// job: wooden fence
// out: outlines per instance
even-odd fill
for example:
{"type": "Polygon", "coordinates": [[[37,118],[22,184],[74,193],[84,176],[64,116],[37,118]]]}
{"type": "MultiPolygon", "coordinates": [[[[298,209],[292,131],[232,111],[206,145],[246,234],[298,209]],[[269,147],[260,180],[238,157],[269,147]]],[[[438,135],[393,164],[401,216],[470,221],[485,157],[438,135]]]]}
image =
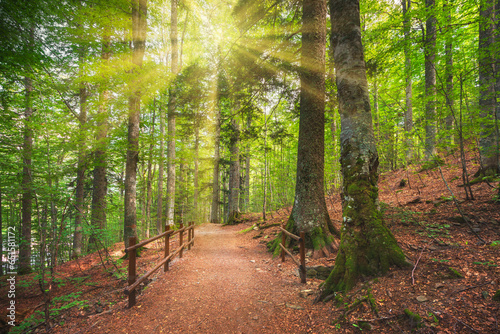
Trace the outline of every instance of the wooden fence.
{"type": "Polygon", "coordinates": [[[285,262],[285,255],[288,254],[297,265],[299,268],[299,272],[301,283],[306,283],[306,277],[305,254],[305,233],[300,231],[300,236],[295,235],[289,232],[281,225],[280,229],[282,233],[282,242],[280,243],[281,251],[281,256],[282,262],[285,262]],[[299,251],[300,263],[295,257],[285,246],[286,240],[286,235],[298,241],[299,245],[299,251]]]}
{"type": "Polygon", "coordinates": [[[124,289],[124,293],[128,296],[128,306],[133,307],[136,302],[136,287],[145,280],[162,266],[163,266],[165,273],[169,268],[169,263],[178,253],[180,258],[182,258],[184,248],[188,248],[189,251],[194,243],[194,222],[190,222],[187,226],[180,224],[180,228],[176,231],[170,230],[170,226],[166,225],[166,231],[156,236],[138,243],[136,237],[129,237],[129,247],[125,249],[129,256],[128,271],[128,286],[124,289]],[[164,257],[155,267],[138,279],[136,279],[136,249],[146,245],[160,238],[164,238],[164,257]],[[170,238],[176,234],[179,234],[179,247],[170,254],[170,238]],[[188,232],[188,238],[187,242],[184,242],[184,231],[188,232]]]}

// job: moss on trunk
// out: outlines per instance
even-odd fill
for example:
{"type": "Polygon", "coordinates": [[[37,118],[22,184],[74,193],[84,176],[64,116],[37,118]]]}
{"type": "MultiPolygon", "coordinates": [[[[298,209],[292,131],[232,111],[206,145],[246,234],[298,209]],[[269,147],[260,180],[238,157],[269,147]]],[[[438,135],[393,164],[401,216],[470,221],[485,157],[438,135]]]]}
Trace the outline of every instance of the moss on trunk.
{"type": "MultiPolygon", "coordinates": [[[[324,226],[317,226],[305,234],[305,243],[306,249],[313,250],[313,252],[320,252],[320,255],[328,255],[328,253],[335,251],[338,247],[335,237],[338,233],[328,217],[328,222],[325,222],[324,226]]],[[[279,256],[281,249],[280,245],[282,238],[282,232],[280,232],[275,239],[271,240],[267,245],[268,249],[272,252],[274,257],[279,256]]],[[[301,234],[293,218],[293,212],[284,228],[291,233],[297,235],[301,234]]],[[[287,236],[285,246],[288,248],[293,248],[298,245],[297,241],[287,236]]]]}

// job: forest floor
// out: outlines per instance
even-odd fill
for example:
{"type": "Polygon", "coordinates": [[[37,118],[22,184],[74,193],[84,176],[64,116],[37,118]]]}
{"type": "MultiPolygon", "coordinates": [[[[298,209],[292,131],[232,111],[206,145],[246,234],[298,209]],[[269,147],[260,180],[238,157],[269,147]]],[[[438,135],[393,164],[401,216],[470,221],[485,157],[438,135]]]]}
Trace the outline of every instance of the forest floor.
{"type": "MultiPolygon", "coordinates": [[[[278,233],[278,226],[264,228],[287,220],[291,207],[272,212],[265,223],[259,214],[247,214],[240,225],[226,226],[206,224],[197,227],[194,247],[172,262],[168,272],[157,271],[148,285],[141,287],[136,306],[129,309],[123,290],[126,284],[125,269],[128,261],[118,260],[122,255],[123,244],[117,244],[108,252],[120,271],[107,262],[102,263],[97,253],[58,266],[51,308],[50,333],[351,333],[367,331],[377,333],[500,333],[500,303],[491,299],[500,286],[500,246],[494,242],[500,239],[500,204],[492,199],[497,191],[484,182],[472,186],[474,200],[466,200],[457,158],[450,154],[442,168],[419,172],[420,165],[383,174],[380,179],[380,198],[387,223],[404,251],[415,266],[404,270],[394,269],[383,277],[362,281],[339,301],[313,303],[322,280],[318,278],[308,278],[307,284],[300,284],[296,267],[289,258],[284,264],[267,251],[266,243],[278,233]],[[453,193],[469,222],[464,221],[443,178],[453,193]],[[403,179],[407,180],[404,186],[399,183],[403,179]]],[[[43,297],[34,274],[18,277],[16,295],[17,325],[10,332],[21,332],[31,326],[34,332],[45,332],[45,325],[39,322],[44,308],[43,297]]],[[[153,243],[138,260],[139,276],[149,270],[162,255],[161,243],[153,243]]],[[[330,215],[339,228],[341,217],[340,196],[338,192],[327,198],[330,215]]],[[[336,253],[327,258],[306,257],[307,267],[334,265],[336,253]]],[[[7,308],[7,286],[3,277],[0,288],[0,308],[7,308]]],[[[469,170],[477,170],[473,159],[468,159],[469,170]]],[[[2,327],[5,333],[10,327],[2,327]]]]}

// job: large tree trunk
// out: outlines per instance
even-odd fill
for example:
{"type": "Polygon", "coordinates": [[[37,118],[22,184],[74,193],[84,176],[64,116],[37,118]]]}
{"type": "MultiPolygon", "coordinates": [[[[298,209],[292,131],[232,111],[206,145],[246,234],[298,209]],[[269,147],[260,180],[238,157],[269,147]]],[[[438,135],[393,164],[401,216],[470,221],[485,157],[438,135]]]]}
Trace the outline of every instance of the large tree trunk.
{"type": "Polygon", "coordinates": [[[139,132],[141,95],[140,82],[137,78],[139,74],[138,73],[142,65],[145,47],[147,24],[147,0],[132,0],[132,25],[133,45],[132,60],[134,67],[133,73],[134,79],[132,83],[133,90],[129,100],[128,135],[128,144],[125,174],[125,182],[124,186],[125,190],[124,207],[124,238],[125,246],[128,247],[129,237],[137,237],[136,196],[136,185],[137,167],[139,151],[139,132]]]}
{"type": "Polygon", "coordinates": [[[498,141],[495,93],[495,77],[494,58],[492,50],[494,43],[494,6],[495,4],[493,0],[481,0],[480,5],[479,30],[479,105],[481,120],[480,153],[481,151],[481,168],[475,175],[493,175],[499,172],[499,166],[498,161],[499,157],[498,146],[498,141]]]}
{"type": "Polygon", "coordinates": [[[325,1],[303,0],[301,66],[300,81],[301,85],[300,96],[300,110],[296,181],[294,205],[287,224],[287,229],[297,234],[302,231],[306,233],[306,247],[315,250],[315,256],[326,255],[336,247],[334,235],[339,235],[330,218],[326,206],[324,187],[324,169],[325,83],[326,22],[326,16],[327,10],[325,1]]]}
{"type": "Polygon", "coordinates": [[[218,105],[215,108],[215,114],[214,152],[213,167],[212,190],[212,198],[210,218],[210,223],[215,224],[219,224],[220,222],[219,212],[220,198],[219,171],[220,149],[220,125],[221,127],[220,112],[218,105]]]}
{"type": "Polygon", "coordinates": [[[434,12],[435,10],[435,0],[425,0],[426,7],[429,16],[426,21],[426,27],[424,48],[425,68],[425,90],[426,100],[425,111],[426,123],[425,127],[426,131],[425,144],[425,154],[426,160],[431,160],[436,153],[436,100],[436,70],[435,66],[436,46],[436,20],[434,12]]]}
{"type": "Polygon", "coordinates": [[[340,246],[333,271],[325,282],[322,298],[336,291],[345,291],[352,288],[359,277],[383,274],[393,265],[402,266],[406,265],[405,257],[391,232],[385,225],[378,201],[378,156],[373,129],[360,28],[359,1],[341,0],[330,0],[332,32],[332,42],[334,46],[334,53],[341,120],[341,163],[343,178],[342,204],[343,212],[342,237],[340,246]]]}
{"type": "MultiPolygon", "coordinates": [[[[22,211],[21,234],[21,238],[19,248],[19,274],[25,274],[31,272],[31,230],[32,208],[33,185],[32,174],[32,159],[33,139],[32,116],[33,112],[32,101],[32,90],[33,92],[32,79],[26,75],[24,82],[25,92],[24,131],[23,156],[22,189],[22,211]]],[[[31,33],[31,37],[35,36],[32,28],[31,33]]]]}
{"type": "Polygon", "coordinates": [[[405,69],[405,78],[406,82],[405,95],[405,103],[406,107],[404,117],[405,140],[406,152],[406,159],[408,164],[413,158],[413,142],[411,137],[411,133],[413,129],[413,117],[412,94],[411,52],[410,27],[409,11],[411,6],[411,0],[402,0],[403,20],[404,39],[405,69]]]}
{"type": "Polygon", "coordinates": [[[178,72],[178,45],[177,14],[178,16],[177,0],[171,0],[171,28],[170,32],[171,46],[171,69],[174,79],[169,91],[168,110],[168,133],[167,156],[167,202],[166,215],[167,223],[170,227],[174,225],[175,204],[175,180],[176,176],[175,163],[175,139],[176,117],[175,113],[176,105],[176,98],[174,86],[175,84],[175,77],[178,72]]]}
{"type": "MultiPolygon", "coordinates": [[[[94,159],[93,182],[91,224],[93,229],[92,234],[89,240],[89,248],[96,249],[99,247],[98,240],[102,240],[101,232],[106,226],[106,214],[107,202],[106,198],[107,192],[107,137],[109,124],[108,123],[108,110],[109,90],[105,87],[101,87],[99,94],[99,102],[98,111],[96,117],[97,123],[96,144],[96,148],[94,152],[94,159]]],[[[109,64],[111,43],[110,42],[109,36],[104,36],[101,54],[101,58],[104,64],[109,64]]]]}
{"type": "Polygon", "coordinates": [[[227,219],[226,223],[230,225],[235,224],[238,220],[240,213],[239,207],[240,177],[240,159],[239,154],[240,134],[240,130],[238,121],[234,118],[233,118],[231,123],[232,127],[232,132],[230,142],[230,163],[229,186],[228,211],[227,215],[227,219]]]}

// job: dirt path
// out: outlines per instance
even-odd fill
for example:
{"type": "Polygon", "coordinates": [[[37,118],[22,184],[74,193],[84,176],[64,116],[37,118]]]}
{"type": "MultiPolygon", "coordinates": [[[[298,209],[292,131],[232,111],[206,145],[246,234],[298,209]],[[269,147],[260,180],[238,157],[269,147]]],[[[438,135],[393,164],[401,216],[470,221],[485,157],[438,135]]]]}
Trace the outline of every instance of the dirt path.
{"type": "Polygon", "coordinates": [[[298,292],[308,287],[299,283],[299,279],[289,274],[290,270],[281,271],[282,266],[277,258],[273,260],[263,245],[256,246],[255,242],[236,232],[243,227],[223,227],[216,225],[206,224],[196,229],[196,246],[174,263],[168,273],[160,275],[159,279],[151,284],[142,295],[138,296],[138,305],[130,310],[122,308],[114,313],[100,316],[100,320],[87,332],[112,333],[275,333],[306,332],[313,323],[308,311],[296,309],[297,306],[311,308],[311,300],[298,297],[298,292]]]}

